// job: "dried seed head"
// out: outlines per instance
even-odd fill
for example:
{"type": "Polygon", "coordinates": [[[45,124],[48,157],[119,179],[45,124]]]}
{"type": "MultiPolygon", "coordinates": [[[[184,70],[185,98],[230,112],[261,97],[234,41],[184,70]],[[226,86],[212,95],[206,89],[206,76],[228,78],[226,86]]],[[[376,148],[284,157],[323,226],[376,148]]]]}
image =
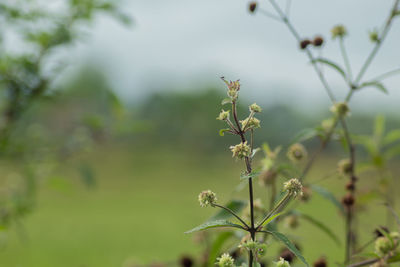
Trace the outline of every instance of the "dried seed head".
{"type": "Polygon", "coordinates": [[[257,7],[257,2],[253,1],[249,3],[249,11],[252,13],[254,13],[257,7]]]}
{"type": "Polygon", "coordinates": [[[343,117],[349,114],[350,110],[347,104],[347,102],[340,102],[336,103],[330,108],[331,112],[332,112],[337,115],[341,117],[343,117]]]}
{"type": "Polygon", "coordinates": [[[355,200],[352,194],[348,193],[350,194],[347,194],[347,195],[343,197],[342,202],[346,207],[350,207],[354,205],[355,201],[355,200]]]}
{"type": "Polygon", "coordinates": [[[256,113],[260,113],[262,110],[260,106],[255,103],[254,103],[250,105],[249,108],[250,111],[256,113]]]}
{"type": "Polygon", "coordinates": [[[216,264],[221,267],[234,267],[234,259],[227,253],[225,253],[220,256],[222,257],[217,258],[217,262],[216,264]]]}
{"type": "Polygon", "coordinates": [[[344,25],[336,25],[335,27],[331,29],[332,37],[334,39],[336,39],[338,37],[342,38],[347,35],[347,30],[344,25]]]}
{"type": "Polygon", "coordinates": [[[290,265],[288,261],[284,260],[285,259],[281,257],[279,261],[276,262],[276,267],[290,267],[290,265]]]}
{"type": "Polygon", "coordinates": [[[237,157],[237,158],[241,159],[245,157],[249,157],[250,155],[251,148],[247,145],[247,141],[234,146],[231,146],[230,149],[232,151],[233,155],[233,157],[237,157]]]}
{"type": "Polygon", "coordinates": [[[327,267],[327,262],[325,258],[323,257],[320,258],[313,263],[313,266],[316,267],[327,267]]]}
{"type": "Polygon", "coordinates": [[[346,185],[346,189],[349,191],[354,191],[355,189],[355,184],[351,181],[352,182],[348,182],[346,185]]]}
{"type": "Polygon", "coordinates": [[[281,251],[280,256],[280,258],[283,258],[284,260],[290,262],[288,263],[292,263],[292,261],[293,261],[295,257],[294,253],[289,250],[290,249],[285,248],[281,251]]]}
{"type": "Polygon", "coordinates": [[[300,48],[303,50],[307,48],[307,46],[311,44],[311,41],[307,39],[305,39],[301,41],[300,44],[300,48]]]}
{"type": "Polygon", "coordinates": [[[228,120],[230,115],[229,111],[226,111],[222,110],[217,118],[217,120],[219,120],[223,121],[228,120]]]}
{"type": "Polygon", "coordinates": [[[284,191],[288,191],[290,195],[291,194],[295,196],[297,196],[299,193],[301,196],[302,192],[302,185],[301,183],[298,179],[294,178],[293,178],[288,181],[284,183],[284,191]]]}
{"type": "Polygon", "coordinates": [[[223,77],[220,78],[224,81],[228,88],[227,94],[234,102],[238,97],[238,92],[240,89],[240,85],[239,80],[233,81],[229,81],[229,82],[223,77]]]}
{"type": "Polygon", "coordinates": [[[198,198],[201,207],[206,207],[211,205],[211,206],[215,204],[217,200],[217,197],[215,193],[210,190],[204,190],[206,191],[202,191],[199,195],[198,198]]]}
{"type": "Polygon", "coordinates": [[[245,131],[249,129],[253,129],[261,127],[260,126],[260,120],[256,119],[258,118],[251,117],[251,118],[249,117],[244,120],[242,120],[239,122],[243,125],[242,126],[243,131],[245,131]]]}
{"type": "Polygon", "coordinates": [[[324,41],[323,37],[319,36],[316,36],[313,41],[314,42],[312,42],[315,47],[319,47],[323,45],[324,41]]]}
{"type": "Polygon", "coordinates": [[[305,201],[303,202],[307,202],[310,199],[312,195],[312,191],[309,187],[305,186],[304,185],[302,190],[303,194],[301,196],[300,200],[305,201]]]}
{"type": "Polygon", "coordinates": [[[338,172],[342,175],[347,175],[351,174],[353,167],[350,159],[343,159],[338,162],[338,172]]]}
{"type": "Polygon", "coordinates": [[[305,148],[302,144],[298,143],[295,143],[289,147],[287,154],[287,156],[292,162],[297,163],[303,160],[307,156],[307,152],[305,148]]]}

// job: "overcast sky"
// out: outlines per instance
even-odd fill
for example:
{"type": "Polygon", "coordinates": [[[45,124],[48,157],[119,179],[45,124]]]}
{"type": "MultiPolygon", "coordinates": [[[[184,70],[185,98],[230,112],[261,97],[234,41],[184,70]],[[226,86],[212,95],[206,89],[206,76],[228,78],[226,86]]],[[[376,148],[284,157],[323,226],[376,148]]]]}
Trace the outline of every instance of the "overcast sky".
{"type": "MultiPolygon", "coordinates": [[[[247,11],[247,0],[126,0],[122,5],[124,12],[130,14],[134,19],[134,25],[129,29],[109,18],[102,17],[98,20],[90,38],[76,51],[79,56],[96,58],[106,69],[112,84],[124,98],[132,101],[139,100],[151,91],[173,88],[177,90],[188,90],[210,84],[220,86],[223,91],[223,85],[218,78],[223,75],[229,79],[241,79],[243,93],[250,100],[255,99],[261,103],[271,103],[288,101],[308,108],[326,106],[329,100],[306,57],[284,25],[257,12],[253,15],[247,11]]],[[[330,28],[339,23],[345,24],[349,32],[346,44],[352,64],[353,72],[357,73],[373,46],[368,37],[368,31],[381,26],[386,18],[393,1],[386,0],[293,0],[290,17],[302,36],[311,38],[317,34],[324,36],[327,42],[322,51],[323,56],[333,59],[343,65],[340,55],[338,43],[330,38],[330,28]]],[[[400,76],[387,79],[385,82],[390,92],[388,96],[371,87],[356,94],[353,103],[357,107],[367,111],[375,111],[383,107],[393,111],[400,111],[400,76]]],[[[364,77],[370,78],[390,70],[400,67],[400,18],[394,25],[375,61],[364,77]]],[[[347,89],[340,76],[329,69],[325,68],[328,79],[339,99],[345,95],[347,89]]],[[[260,9],[273,11],[267,0],[260,0],[260,9]]],[[[286,0],[276,0],[284,7],[286,0]]]]}

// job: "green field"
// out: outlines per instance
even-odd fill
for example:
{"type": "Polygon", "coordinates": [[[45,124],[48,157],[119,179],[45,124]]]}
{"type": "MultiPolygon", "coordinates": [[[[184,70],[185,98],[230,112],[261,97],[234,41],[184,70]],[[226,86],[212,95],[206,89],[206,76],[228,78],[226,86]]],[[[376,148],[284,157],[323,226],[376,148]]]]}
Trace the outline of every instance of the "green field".
{"type": "MultiPolygon", "coordinates": [[[[25,234],[12,228],[8,234],[8,240],[0,253],[0,266],[11,267],[103,267],[116,266],[127,267],[134,263],[148,263],[156,261],[166,261],[173,262],[182,254],[196,254],[200,247],[193,242],[193,236],[182,233],[207,219],[215,211],[211,208],[200,208],[197,201],[197,194],[204,189],[211,189],[219,194],[221,202],[227,201],[230,196],[242,197],[246,195],[246,190],[240,193],[232,193],[238,181],[242,163],[231,160],[229,152],[223,155],[199,155],[186,151],[171,151],[171,149],[147,150],[140,148],[121,147],[96,149],[88,158],[94,165],[97,175],[97,186],[92,190],[88,190],[79,181],[73,171],[66,168],[62,176],[42,183],[35,212],[27,217],[23,222],[25,234]]],[[[343,259],[343,246],[339,247],[323,233],[304,222],[296,231],[282,229],[294,239],[302,242],[304,255],[311,262],[322,255],[326,255],[332,264],[343,259]]],[[[342,238],[344,226],[334,205],[315,195],[309,205],[300,205],[300,209],[324,222],[342,238]]],[[[378,219],[380,214],[373,206],[369,214],[363,213],[362,226],[359,231],[363,234],[360,244],[372,237],[371,232],[377,223],[384,224],[384,219],[378,219]]],[[[324,159],[319,161],[311,176],[310,181],[317,179],[324,173],[335,169],[335,162],[324,159]]],[[[321,185],[339,190],[346,181],[334,178],[324,181],[321,185]]],[[[268,199],[264,191],[257,190],[257,197],[268,199]]],[[[275,260],[276,254],[270,253],[271,257],[275,260]]]]}

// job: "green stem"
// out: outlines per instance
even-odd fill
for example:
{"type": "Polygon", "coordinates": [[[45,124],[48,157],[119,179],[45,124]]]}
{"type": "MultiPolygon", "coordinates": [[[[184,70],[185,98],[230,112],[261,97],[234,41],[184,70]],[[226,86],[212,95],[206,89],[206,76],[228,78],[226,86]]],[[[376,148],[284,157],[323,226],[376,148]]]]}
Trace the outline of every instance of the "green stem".
{"type": "Polygon", "coordinates": [[[221,206],[223,205],[213,204],[213,206],[218,207],[227,211],[230,213],[240,221],[243,225],[244,226],[248,229],[249,229],[249,226],[233,211],[227,207],[221,206]]]}

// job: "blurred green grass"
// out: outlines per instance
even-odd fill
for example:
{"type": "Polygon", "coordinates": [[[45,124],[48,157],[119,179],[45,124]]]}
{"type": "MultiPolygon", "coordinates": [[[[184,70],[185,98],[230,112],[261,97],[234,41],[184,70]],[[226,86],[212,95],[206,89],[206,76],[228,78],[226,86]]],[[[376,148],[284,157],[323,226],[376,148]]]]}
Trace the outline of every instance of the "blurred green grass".
{"type": "MultiPolygon", "coordinates": [[[[174,262],[182,254],[198,254],[200,247],[193,242],[193,236],[182,233],[204,221],[216,211],[211,208],[200,208],[197,201],[198,192],[205,189],[211,189],[218,193],[221,204],[232,197],[246,197],[248,192],[232,193],[239,180],[242,164],[230,158],[230,152],[219,155],[196,154],[196,149],[176,150],[172,148],[122,147],[100,147],[84,159],[91,162],[97,174],[97,186],[92,190],[86,189],[78,180],[72,169],[68,166],[62,171],[63,175],[43,183],[40,190],[36,210],[23,221],[25,238],[12,229],[9,235],[7,244],[0,252],[0,266],[15,267],[84,267],[129,266],[131,262],[146,263],[157,261],[174,262]]],[[[341,261],[343,257],[342,248],[338,247],[323,233],[304,222],[297,230],[283,229],[293,239],[302,242],[304,255],[310,262],[325,254],[332,264],[341,261]]],[[[344,234],[344,225],[333,205],[315,195],[309,205],[300,205],[300,209],[326,223],[342,238],[344,234]]],[[[359,230],[363,235],[360,243],[372,237],[371,232],[377,223],[384,223],[376,209],[372,208],[368,213],[364,213],[361,218],[368,218],[359,230]]],[[[311,180],[318,180],[327,172],[335,169],[335,161],[324,158],[318,161],[316,167],[312,172],[311,180]]],[[[321,184],[333,189],[339,195],[345,181],[333,178],[325,181],[321,184]]],[[[259,189],[255,192],[262,199],[268,199],[263,190],[259,189]]]]}

